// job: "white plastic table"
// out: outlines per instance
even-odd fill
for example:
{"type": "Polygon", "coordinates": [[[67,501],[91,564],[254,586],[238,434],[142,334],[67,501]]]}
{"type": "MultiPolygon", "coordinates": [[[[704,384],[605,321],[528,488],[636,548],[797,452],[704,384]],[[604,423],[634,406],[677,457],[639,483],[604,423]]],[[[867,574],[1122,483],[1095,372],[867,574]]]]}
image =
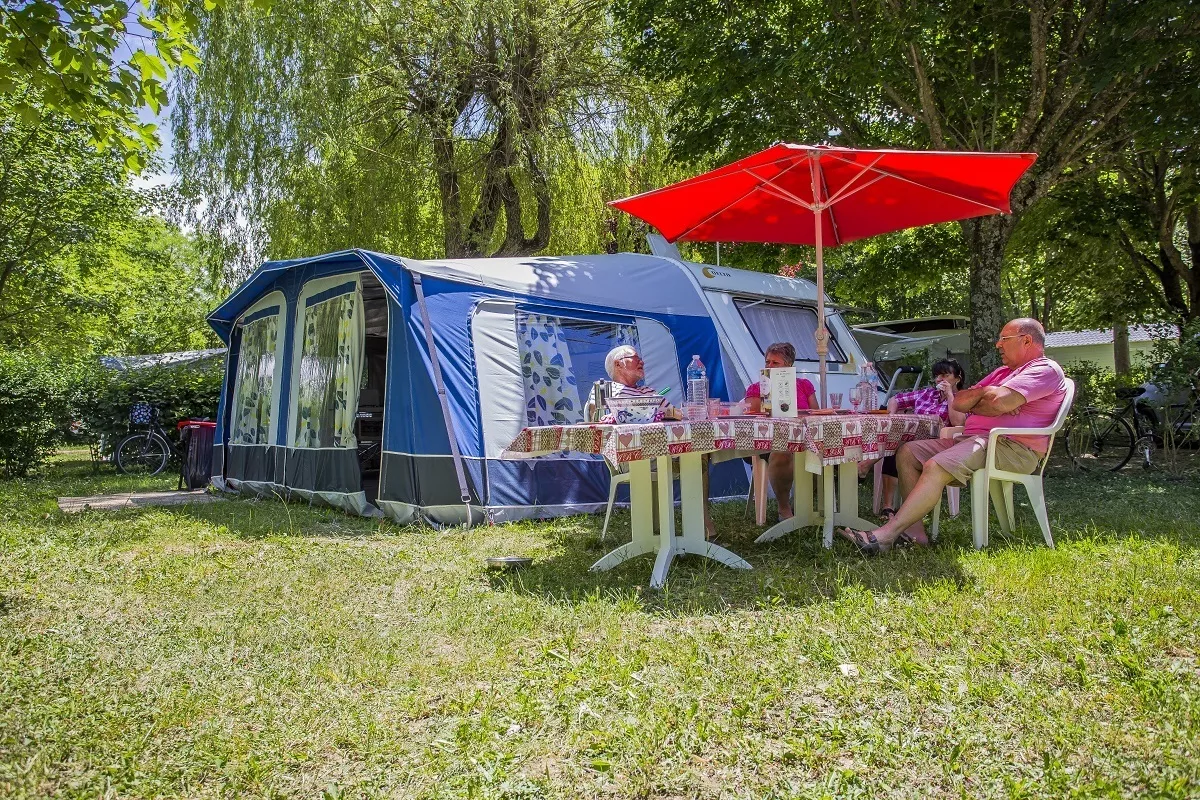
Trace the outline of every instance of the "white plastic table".
{"type": "Polygon", "coordinates": [[[904,441],[937,437],[942,424],[938,417],[908,414],[839,414],[805,416],[793,419],[725,418],[687,422],[664,422],[639,425],[573,425],[526,427],[503,452],[503,458],[530,458],[555,452],[572,451],[605,455],[611,462],[629,465],[632,540],[600,558],[591,570],[608,570],[636,556],[657,553],[650,584],[654,589],[663,586],[674,557],[686,553],[705,557],[734,568],[751,569],[750,564],[730,550],[705,540],[702,456],[712,454],[715,461],[776,450],[795,454],[795,515],[766,530],[755,542],[768,542],[805,526],[822,525],[824,546],[831,547],[834,526],[841,525],[870,530],[876,526],[858,516],[858,461],[893,454],[904,441]],[[675,533],[673,479],[677,473],[681,485],[682,531],[675,533]],[[655,527],[651,462],[658,469],[658,533],[655,527]],[[820,503],[813,503],[816,476],[821,476],[820,503]]]}

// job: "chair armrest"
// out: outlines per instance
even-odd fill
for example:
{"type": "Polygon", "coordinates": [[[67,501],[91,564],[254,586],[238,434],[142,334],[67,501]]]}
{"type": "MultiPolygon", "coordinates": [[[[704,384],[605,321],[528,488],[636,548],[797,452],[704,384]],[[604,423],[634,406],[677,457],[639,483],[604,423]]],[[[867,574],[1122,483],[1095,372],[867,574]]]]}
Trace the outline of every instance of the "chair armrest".
{"type": "Polygon", "coordinates": [[[1051,427],[1033,428],[1001,427],[993,428],[989,430],[989,444],[994,441],[997,436],[1002,435],[1049,435],[1058,433],[1058,428],[1051,427]]]}
{"type": "Polygon", "coordinates": [[[938,438],[945,439],[952,438],[963,433],[965,429],[964,426],[947,426],[942,428],[938,438]]]}
{"type": "MultiPolygon", "coordinates": [[[[1033,435],[1054,436],[1059,429],[1054,426],[1038,428],[999,427],[990,429],[988,439],[986,462],[986,469],[990,472],[996,469],[995,463],[996,443],[998,437],[1002,435],[1033,435]]],[[[1048,452],[1041,459],[1049,459],[1049,450],[1048,452]]]]}

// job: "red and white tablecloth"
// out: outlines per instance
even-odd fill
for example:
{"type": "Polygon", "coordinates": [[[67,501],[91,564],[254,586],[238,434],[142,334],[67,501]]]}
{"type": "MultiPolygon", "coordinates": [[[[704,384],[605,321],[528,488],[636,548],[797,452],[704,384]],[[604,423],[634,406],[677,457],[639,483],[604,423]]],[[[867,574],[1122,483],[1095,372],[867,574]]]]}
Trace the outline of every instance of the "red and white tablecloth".
{"type": "Polygon", "coordinates": [[[734,418],[628,425],[584,424],[524,428],[502,455],[507,458],[524,458],[562,451],[602,454],[615,463],[633,461],[669,455],[726,450],[798,452],[815,452],[825,466],[895,454],[901,444],[911,440],[937,438],[943,424],[938,416],[907,414],[840,414],[827,416],[805,416],[794,419],[768,418],[734,418]]]}

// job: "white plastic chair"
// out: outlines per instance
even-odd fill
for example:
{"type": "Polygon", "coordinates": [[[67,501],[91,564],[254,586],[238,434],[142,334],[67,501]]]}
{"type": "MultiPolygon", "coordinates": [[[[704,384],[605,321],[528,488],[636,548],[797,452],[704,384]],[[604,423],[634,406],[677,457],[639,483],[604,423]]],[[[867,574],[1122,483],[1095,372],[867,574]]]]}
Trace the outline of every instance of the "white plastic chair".
{"type": "MultiPolygon", "coordinates": [[[[606,537],[607,531],[610,520],[618,487],[622,484],[628,484],[632,478],[628,468],[621,465],[615,464],[604,456],[604,461],[610,472],[610,486],[605,519],[600,539],[603,543],[606,537]]],[[[657,472],[652,462],[651,469],[651,481],[656,486],[658,478],[657,472]]]]}
{"type": "MultiPolygon", "coordinates": [[[[973,542],[977,550],[986,547],[989,539],[988,496],[994,505],[1003,535],[1010,535],[1015,528],[1014,484],[1019,483],[1024,485],[1047,546],[1053,548],[1054,544],[1045,503],[1043,480],[1043,473],[1052,451],[1055,435],[1062,429],[1073,402],[1076,388],[1072,379],[1065,379],[1066,391],[1063,401],[1053,423],[1046,428],[994,428],[990,430],[984,468],[972,474],[971,485],[973,542]],[[1034,474],[1024,474],[1000,470],[995,466],[996,441],[999,435],[1049,435],[1049,440],[1046,452],[1034,474]]],[[[931,537],[936,537],[941,503],[934,508],[931,530],[931,537]]]]}

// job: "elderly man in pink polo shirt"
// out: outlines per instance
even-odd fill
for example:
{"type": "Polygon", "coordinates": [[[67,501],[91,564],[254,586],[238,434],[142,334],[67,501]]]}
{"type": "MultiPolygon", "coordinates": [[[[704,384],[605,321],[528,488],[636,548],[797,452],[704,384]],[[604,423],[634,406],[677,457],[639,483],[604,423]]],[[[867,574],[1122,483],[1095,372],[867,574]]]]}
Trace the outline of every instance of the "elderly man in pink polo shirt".
{"type": "MultiPolygon", "coordinates": [[[[993,427],[1042,428],[1052,424],[1066,395],[1065,375],[1060,365],[1044,356],[1045,331],[1036,319],[1020,318],[1005,324],[996,343],[1003,365],[974,386],[956,393],[952,405],[956,411],[967,413],[963,433],[955,438],[908,442],[897,453],[897,464],[904,501],[892,517],[872,533],[845,528],[838,532],[865,554],[872,555],[891,549],[895,545],[928,545],[922,519],[939,503],[946,485],[966,486],[972,473],[985,465],[988,434],[993,427]]],[[[1011,472],[1033,473],[1045,453],[1049,437],[1011,435],[997,438],[996,465],[1011,472]]]]}

